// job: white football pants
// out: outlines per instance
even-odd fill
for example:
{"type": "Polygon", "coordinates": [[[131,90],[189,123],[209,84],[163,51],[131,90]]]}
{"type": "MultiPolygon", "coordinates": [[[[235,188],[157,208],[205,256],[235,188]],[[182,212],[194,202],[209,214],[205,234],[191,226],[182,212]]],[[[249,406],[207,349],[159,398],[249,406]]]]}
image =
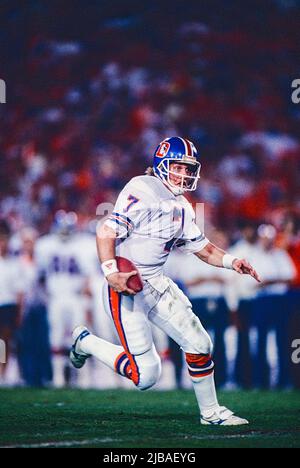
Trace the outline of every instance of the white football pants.
{"type": "Polygon", "coordinates": [[[137,387],[143,390],[149,388],[155,384],[160,376],[161,368],[160,359],[154,345],[150,323],[151,321],[173,339],[182,349],[186,353],[189,372],[194,382],[203,377],[213,373],[213,364],[211,356],[213,346],[210,337],[203,327],[198,317],[193,313],[190,301],[172,280],[165,276],[160,276],[144,282],[144,289],[135,296],[124,296],[113,291],[105,281],[103,287],[103,296],[105,311],[112,316],[124,352],[118,354],[115,360],[115,371],[131,379],[137,387]]]}

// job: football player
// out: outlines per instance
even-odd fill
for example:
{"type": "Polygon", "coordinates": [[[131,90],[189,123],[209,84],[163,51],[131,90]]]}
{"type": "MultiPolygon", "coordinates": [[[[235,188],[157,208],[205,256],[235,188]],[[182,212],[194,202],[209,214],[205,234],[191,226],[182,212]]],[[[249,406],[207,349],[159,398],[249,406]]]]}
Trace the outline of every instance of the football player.
{"type": "Polygon", "coordinates": [[[35,248],[35,257],[39,271],[44,273],[46,280],[46,288],[48,296],[48,316],[50,328],[50,339],[52,351],[53,375],[53,383],[55,387],[63,387],[68,381],[68,350],[71,343],[65,342],[71,330],[85,320],[88,306],[85,296],[88,285],[89,269],[88,260],[81,251],[79,237],[76,232],[77,217],[75,213],[67,213],[61,210],[56,214],[53,232],[39,239],[35,248]]]}
{"type": "Polygon", "coordinates": [[[194,211],[183,194],[196,189],[200,176],[200,164],[195,146],[189,140],[178,137],[170,137],[161,142],[155,151],[152,168],[144,175],[133,178],[121,191],[112,214],[98,230],[97,241],[99,256],[106,281],[103,291],[104,308],[112,315],[122,346],[114,345],[91,334],[85,326],[77,327],[73,333],[74,342],[70,355],[73,365],[78,368],[82,367],[89,356],[94,355],[116,372],[132,380],[138,389],[145,390],[151,387],[158,381],[161,371],[161,362],[154,345],[149,322],[154,323],[180,345],[184,353],[200,410],[200,422],[207,425],[233,425],[248,424],[247,420],[237,417],[229,410],[218,403],[214,380],[213,346],[210,338],[192,309],[191,303],[174,282],[163,274],[162,269],[171,249],[175,247],[188,254],[192,253],[207,264],[234,270],[240,274],[249,274],[259,281],[257,273],[246,260],[233,257],[210,242],[196,224],[194,211]],[[128,286],[127,281],[136,272],[122,273],[117,269],[116,254],[130,259],[140,272],[144,285],[143,290],[137,294],[128,286]]]}

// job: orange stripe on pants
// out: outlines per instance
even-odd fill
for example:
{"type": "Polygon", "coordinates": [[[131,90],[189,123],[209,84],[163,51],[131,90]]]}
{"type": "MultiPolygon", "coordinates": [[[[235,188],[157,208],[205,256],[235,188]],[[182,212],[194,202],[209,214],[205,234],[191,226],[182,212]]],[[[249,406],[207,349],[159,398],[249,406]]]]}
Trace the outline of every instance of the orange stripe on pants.
{"type": "Polygon", "coordinates": [[[110,286],[109,289],[109,294],[111,309],[112,317],[122,345],[130,362],[131,378],[135,385],[138,385],[139,381],[139,371],[133,355],[129,351],[127,343],[125,334],[122,326],[121,319],[121,297],[120,293],[115,292],[110,286]]]}

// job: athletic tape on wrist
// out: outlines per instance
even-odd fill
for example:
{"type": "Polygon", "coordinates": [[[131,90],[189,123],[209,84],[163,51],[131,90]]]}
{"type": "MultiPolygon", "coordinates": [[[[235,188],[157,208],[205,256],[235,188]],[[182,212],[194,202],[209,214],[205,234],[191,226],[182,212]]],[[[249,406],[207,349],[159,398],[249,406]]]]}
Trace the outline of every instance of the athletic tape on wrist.
{"type": "Polygon", "coordinates": [[[117,262],[115,259],[111,259],[106,261],[101,264],[101,267],[105,277],[106,277],[111,274],[119,272],[119,270],[117,266],[117,262]]]}
{"type": "Polygon", "coordinates": [[[223,267],[227,269],[233,269],[233,261],[237,258],[229,254],[225,254],[223,257],[222,261],[223,263],[223,267]]]}

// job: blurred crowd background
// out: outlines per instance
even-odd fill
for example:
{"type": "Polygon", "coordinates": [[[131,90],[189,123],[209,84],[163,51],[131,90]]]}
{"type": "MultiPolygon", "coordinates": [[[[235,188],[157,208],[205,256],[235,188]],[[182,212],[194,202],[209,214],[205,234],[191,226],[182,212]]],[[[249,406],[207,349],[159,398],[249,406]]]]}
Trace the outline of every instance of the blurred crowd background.
{"type": "MultiPolygon", "coordinates": [[[[264,280],[260,287],[219,271],[194,268],[193,260],[173,254],[170,260],[172,276],[188,294],[198,315],[214,336],[218,381],[219,386],[264,387],[300,387],[299,366],[291,362],[292,341],[300,337],[300,176],[299,106],[291,101],[291,82],[299,76],[300,40],[300,6],[297,0],[232,1],[208,0],[183,2],[179,0],[143,3],[134,1],[45,2],[36,0],[23,3],[3,2],[0,33],[1,75],[7,86],[7,103],[0,107],[0,337],[9,343],[10,358],[7,365],[1,367],[0,380],[1,384],[104,386],[128,385],[95,362],[79,378],[66,365],[69,330],[79,320],[86,321],[101,336],[116,340],[110,321],[101,314],[101,274],[96,256],[94,233],[96,208],[100,203],[113,202],[126,182],[149,166],[157,144],[167,136],[180,135],[192,140],[198,149],[202,164],[202,176],[198,189],[189,197],[192,203],[205,203],[205,226],[207,237],[253,262],[264,280]]],[[[154,329],[165,365],[161,387],[186,386],[180,350],[154,329]]]]}

